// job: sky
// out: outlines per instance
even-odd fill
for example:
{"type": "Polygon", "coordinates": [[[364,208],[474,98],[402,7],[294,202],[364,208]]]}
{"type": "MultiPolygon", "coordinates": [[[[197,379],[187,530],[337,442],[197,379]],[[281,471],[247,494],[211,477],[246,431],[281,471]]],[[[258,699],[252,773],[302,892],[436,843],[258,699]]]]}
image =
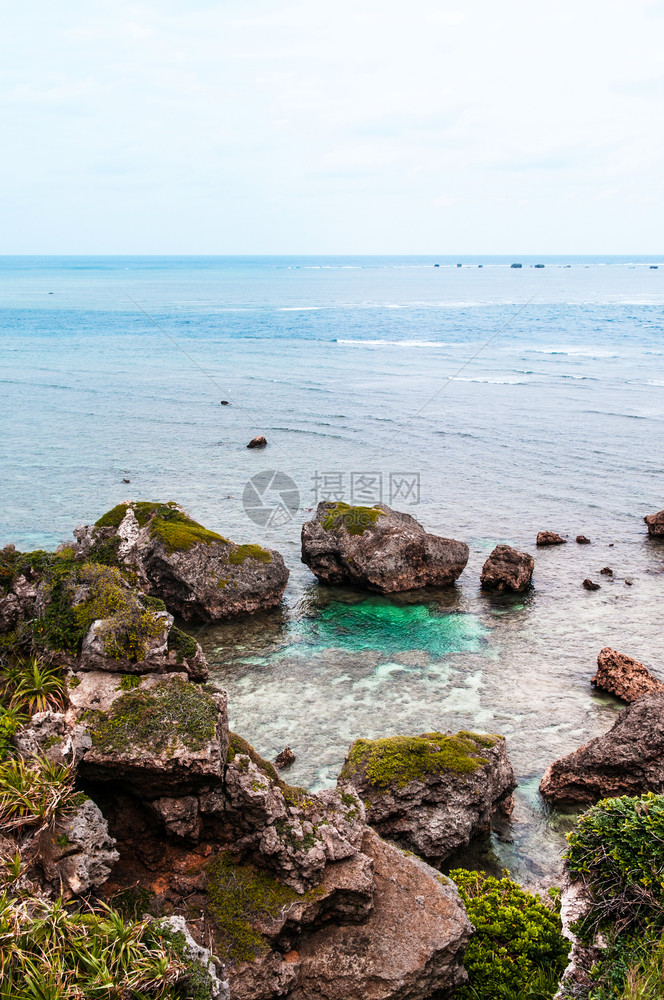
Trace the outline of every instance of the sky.
{"type": "Polygon", "coordinates": [[[0,0],[0,136],[0,253],[659,253],[664,242],[664,0],[499,0],[334,0],[166,0],[141,4],[101,0],[24,0],[19,4],[0,0]]]}

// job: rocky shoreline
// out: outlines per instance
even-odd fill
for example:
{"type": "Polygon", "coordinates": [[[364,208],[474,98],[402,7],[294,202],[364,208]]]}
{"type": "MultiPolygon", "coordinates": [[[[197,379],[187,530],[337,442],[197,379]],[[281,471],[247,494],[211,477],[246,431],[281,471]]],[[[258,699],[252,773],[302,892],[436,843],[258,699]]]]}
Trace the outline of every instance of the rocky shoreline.
{"type": "MultiPolygon", "coordinates": [[[[0,849],[4,865],[16,857],[16,877],[7,881],[12,898],[50,905],[59,898],[75,910],[83,902],[133,899],[136,916],[164,935],[179,934],[182,983],[195,965],[207,976],[204,997],[241,1000],[366,998],[404,1000],[466,996],[464,957],[483,932],[468,918],[472,896],[438,871],[443,860],[510,813],[515,782],[506,742],[499,734],[434,732],[374,740],[358,739],[350,748],[336,787],[316,794],[289,785],[241,736],[229,732],[226,693],[210,684],[202,647],[174,622],[214,622],[279,604],[289,576],[281,554],[257,545],[238,545],[196,523],[175,503],[126,502],[74,533],[75,541],[52,552],[19,553],[9,545],[0,554],[0,628],[4,725],[0,788],[0,849]],[[22,800],[12,798],[10,782],[23,782],[22,800]]],[[[302,559],[320,580],[385,593],[453,583],[464,570],[469,554],[465,543],[429,534],[411,517],[380,504],[370,509],[323,503],[302,530],[302,559]]],[[[541,784],[542,795],[553,804],[589,805],[607,797],[664,793],[664,686],[643,665],[613,650],[603,649],[592,683],[630,703],[610,732],[549,766],[541,784]]],[[[534,558],[499,544],[484,563],[480,582],[485,589],[521,593],[532,585],[534,558]]],[[[540,532],[538,546],[560,545],[566,540],[553,532],[540,532]]],[[[651,535],[659,534],[661,514],[646,520],[651,535]]]]}

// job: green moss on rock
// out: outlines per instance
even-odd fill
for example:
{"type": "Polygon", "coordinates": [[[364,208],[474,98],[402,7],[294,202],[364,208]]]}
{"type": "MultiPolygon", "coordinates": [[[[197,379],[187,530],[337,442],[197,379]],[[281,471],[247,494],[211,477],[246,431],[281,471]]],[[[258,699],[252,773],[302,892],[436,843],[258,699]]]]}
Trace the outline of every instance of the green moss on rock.
{"type": "Polygon", "coordinates": [[[415,780],[425,780],[427,776],[445,771],[469,774],[475,772],[488,762],[481,752],[495,745],[501,737],[476,734],[464,731],[455,735],[443,734],[436,732],[422,734],[418,736],[397,736],[374,740],[361,739],[354,742],[340,776],[351,781],[356,772],[360,771],[374,788],[384,790],[394,787],[401,788],[415,780]]]}
{"type": "Polygon", "coordinates": [[[230,763],[234,761],[237,755],[247,756],[264,775],[278,786],[282,793],[287,804],[305,808],[312,801],[310,792],[303,787],[289,785],[281,779],[274,765],[260,756],[251,744],[246,740],[233,732],[229,732],[229,742],[226,762],[230,763]]]}
{"type": "Polygon", "coordinates": [[[275,877],[267,872],[239,862],[227,851],[213,859],[207,866],[207,890],[209,914],[217,930],[217,949],[221,958],[232,964],[244,961],[251,961],[270,949],[267,940],[252,926],[252,921],[278,917],[283,910],[300,897],[294,890],[279,883],[275,877]]]}
{"type": "Polygon", "coordinates": [[[252,559],[258,562],[265,563],[271,563],[272,557],[270,551],[257,544],[244,544],[239,546],[231,545],[231,549],[228,555],[228,562],[233,565],[241,565],[248,559],[252,559]]]}
{"type": "Polygon", "coordinates": [[[322,526],[326,531],[330,531],[342,528],[350,535],[361,535],[366,530],[371,530],[375,527],[380,516],[387,516],[379,507],[352,506],[342,501],[328,508],[321,522],[322,526]]]}
{"type": "Polygon", "coordinates": [[[188,550],[198,543],[210,544],[217,542],[230,543],[222,536],[200,525],[183,512],[175,502],[132,501],[119,504],[105,514],[96,522],[95,527],[100,528],[110,527],[117,529],[131,507],[140,528],[150,525],[150,535],[161,540],[169,553],[188,550]]]}
{"type": "Polygon", "coordinates": [[[149,690],[136,689],[115,700],[107,713],[97,713],[90,728],[93,747],[104,753],[121,753],[137,748],[144,748],[153,754],[160,754],[180,744],[193,751],[201,750],[215,735],[218,711],[215,702],[201,687],[178,678],[172,678],[149,690]]]}
{"type": "Polygon", "coordinates": [[[174,626],[170,630],[168,635],[167,646],[169,651],[175,651],[177,665],[194,657],[197,651],[197,643],[195,639],[183,631],[174,626]]]}

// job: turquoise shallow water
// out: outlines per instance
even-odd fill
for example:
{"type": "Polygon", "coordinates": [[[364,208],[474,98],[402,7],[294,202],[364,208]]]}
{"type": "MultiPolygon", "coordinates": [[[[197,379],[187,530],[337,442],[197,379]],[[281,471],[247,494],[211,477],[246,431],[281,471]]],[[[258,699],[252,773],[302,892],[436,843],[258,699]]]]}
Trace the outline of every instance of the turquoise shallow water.
{"type": "Polygon", "coordinates": [[[282,551],[292,574],[282,607],[270,613],[200,632],[216,676],[228,687],[232,725],[269,756],[290,744],[298,755],[290,779],[317,788],[334,781],[348,744],[358,736],[452,728],[483,728],[505,734],[520,782],[512,825],[493,845],[497,861],[530,878],[556,870],[566,820],[542,808],[536,788],[547,763],[610,726],[618,707],[588,687],[599,648],[612,644],[662,672],[661,613],[664,547],[645,539],[642,515],[664,507],[664,322],[664,262],[635,258],[522,258],[523,269],[510,269],[509,258],[0,258],[1,459],[3,472],[0,540],[28,548],[53,545],[124,498],[180,500],[196,518],[236,540],[263,542],[282,551]],[[467,541],[470,561],[456,588],[381,598],[317,586],[299,558],[299,530],[324,487],[346,500],[390,500],[390,485],[419,476],[419,493],[393,501],[435,532],[467,541]],[[535,588],[524,600],[494,600],[478,590],[480,566],[495,543],[505,541],[534,552],[534,535],[541,528],[591,536],[592,546],[571,545],[536,552],[535,588]],[[297,483],[301,507],[270,529],[249,520],[241,500],[248,478],[269,468],[283,471],[297,483]],[[247,451],[245,443],[258,432],[268,436],[266,451],[247,451]],[[579,586],[586,575],[602,580],[602,590],[590,595],[579,586]],[[613,580],[597,576],[607,563],[616,570],[613,580]]]}

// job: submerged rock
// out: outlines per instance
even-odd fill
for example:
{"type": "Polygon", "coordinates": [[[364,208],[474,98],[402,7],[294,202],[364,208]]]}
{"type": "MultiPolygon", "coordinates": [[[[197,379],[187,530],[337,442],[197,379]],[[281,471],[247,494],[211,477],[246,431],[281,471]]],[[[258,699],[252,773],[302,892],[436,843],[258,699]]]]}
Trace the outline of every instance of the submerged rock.
{"type": "Polygon", "coordinates": [[[136,573],[138,585],[150,596],[162,599],[169,611],[186,620],[214,621],[238,614],[273,607],[281,600],[289,575],[282,557],[278,552],[253,544],[236,544],[195,522],[175,503],[126,502],[118,505],[99,519],[94,526],[81,526],[75,530],[77,559],[93,560],[100,549],[111,553],[117,564],[136,573]]]}
{"type": "Polygon", "coordinates": [[[319,505],[314,519],[302,525],[302,560],[321,581],[332,584],[350,584],[383,593],[398,592],[428,586],[445,586],[453,583],[465,568],[469,550],[465,543],[430,534],[410,515],[395,511],[384,504],[366,507],[322,501],[319,505]]]}
{"type": "Polygon", "coordinates": [[[601,690],[606,691],[629,703],[633,702],[642,695],[660,691],[664,691],[664,684],[653,676],[642,663],[632,658],[605,646],[599,653],[597,663],[597,672],[591,679],[591,683],[601,690]]]}
{"type": "Polygon", "coordinates": [[[484,564],[481,574],[481,584],[483,588],[501,591],[523,592],[530,586],[534,567],[533,557],[510,546],[501,544],[496,546],[484,564]]]}
{"type": "Polygon", "coordinates": [[[540,531],[537,536],[536,542],[537,546],[542,547],[566,544],[566,540],[557,533],[550,531],[540,531]]]}
{"type": "Polygon", "coordinates": [[[645,516],[643,521],[647,524],[649,535],[653,537],[660,537],[664,536],[664,509],[654,514],[645,516]]]}
{"type": "Polygon", "coordinates": [[[499,736],[461,732],[456,734],[426,733],[416,737],[400,736],[375,740],[358,740],[351,746],[339,778],[340,788],[350,782],[365,804],[368,822],[379,834],[437,864],[459,847],[468,844],[473,837],[490,829],[492,816],[498,809],[509,814],[512,807],[512,792],[516,786],[514,772],[507,756],[505,740],[499,736]]]}
{"type": "Polygon", "coordinates": [[[247,448],[251,449],[258,448],[264,448],[267,444],[267,439],[263,436],[256,436],[248,443],[247,448]]]}
{"type": "Polygon", "coordinates": [[[549,801],[556,804],[590,804],[604,798],[626,795],[638,795],[648,791],[659,793],[664,792],[664,692],[643,695],[621,712],[615,724],[605,735],[595,738],[577,750],[554,762],[547,768],[540,785],[540,793],[549,801]]]}

